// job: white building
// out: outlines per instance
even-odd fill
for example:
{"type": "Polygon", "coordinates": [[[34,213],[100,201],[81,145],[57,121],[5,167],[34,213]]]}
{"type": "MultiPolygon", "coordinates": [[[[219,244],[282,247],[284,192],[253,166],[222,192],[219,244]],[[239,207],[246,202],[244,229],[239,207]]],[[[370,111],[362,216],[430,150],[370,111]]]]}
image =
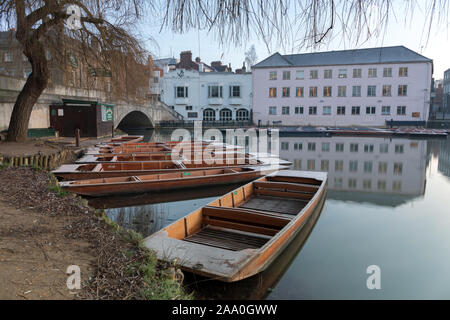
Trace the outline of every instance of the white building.
{"type": "Polygon", "coordinates": [[[253,83],[253,121],[257,124],[306,125],[345,126],[385,126],[388,119],[413,124],[418,124],[428,119],[430,100],[430,93],[433,65],[431,60],[402,46],[367,49],[336,51],[303,54],[283,55],[276,53],[252,67],[253,83]]]}
{"type": "Polygon", "coordinates": [[[251,114],[252,90],[252,78],[251,73],[218,72],[214,71],[205,72],[192,69],[186,69],[177,67],[177,69],[165,71],[161,83],[161,101],[170,106],[187,120],[220,121],[226,122],[231,121],[246,121],[250,120],[251,114]]]}

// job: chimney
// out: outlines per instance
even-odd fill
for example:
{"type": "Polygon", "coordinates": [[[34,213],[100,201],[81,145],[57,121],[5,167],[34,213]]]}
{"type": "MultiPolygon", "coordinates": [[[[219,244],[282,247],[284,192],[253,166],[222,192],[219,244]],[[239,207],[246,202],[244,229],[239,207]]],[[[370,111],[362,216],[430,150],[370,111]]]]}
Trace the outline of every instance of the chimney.
{"type": "Polygon", "coordinates": [[[200,57],[196,57],[195,60],[195,62],[200,63],[201,61],[200,57]]]}
{"type": "Polygon", "coordinates": [[[242,73],[245,73],[246,71],[245,60],[243,63],[242,69],[242,73]]]}
{"type": "Polygon", "coordinates": [[[189,69],[191,65],[192,59],[192,52],[190,51],[182,51],[180,54],[180,60],[179,67],[182,68],[189,69]]]}

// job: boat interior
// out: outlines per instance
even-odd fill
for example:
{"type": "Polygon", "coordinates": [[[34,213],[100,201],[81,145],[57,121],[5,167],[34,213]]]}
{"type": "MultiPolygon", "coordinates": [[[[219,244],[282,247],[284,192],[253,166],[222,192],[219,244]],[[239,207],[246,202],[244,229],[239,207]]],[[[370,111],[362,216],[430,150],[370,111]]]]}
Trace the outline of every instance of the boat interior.
{"type": "Polygon", "coordinates": [[[169,237],[189,242],[235,251],[260,248],[275,235],[295,217],[296,217],[314,196],[322,183],[320,179],[279,176],[267,176],[244,186],[201,208],[165,228],[169,237]]]}
{"type": "Polygon", "coordinates": [[[109,183],[134,182],[139,182],[156,181],[189,178],[214,176],[228,174],[234,174],[255,171],[251,168],[232,168],[228,169],[213,169],[190,171],[175,172],[169,173],[155,174],[134,176],[124,177],[100,178],[66,182],[67,184],[72,185],[102,184],[109,183]]]}

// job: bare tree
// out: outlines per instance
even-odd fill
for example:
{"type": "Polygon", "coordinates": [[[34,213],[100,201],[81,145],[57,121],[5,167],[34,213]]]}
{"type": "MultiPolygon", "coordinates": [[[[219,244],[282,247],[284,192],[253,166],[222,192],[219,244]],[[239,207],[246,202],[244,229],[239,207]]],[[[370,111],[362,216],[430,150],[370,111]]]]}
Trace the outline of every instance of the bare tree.
{"type": "Polygon", "coordinates": [[[245,52],[245,60],[249,68],[256,64],[256,63],[258,59],[256,52],[255,46],[253,44],[249,49],[249,50],[245,52]]]}
{"type": "Polygon", "coordinates": [[[136,30],[136,24],[145,9],[145,0],[45,0],[0,0],[0,23],[9,28],[16,25],[15,37],[23,49],[23,53],[31,64],[32,70],[16,100],[11,117],[8,132],[8,141],[24,141],[27,136],[28,125],[33,106],[48,85],[50,74],[48,62],[46,58],[46,51],[51,47],[62,65],[66,62],[67,49],[82,57],[93,70],[110,70],[119,66],[118,60],[132,60],[138,63],[145,63],[144,51],[133,30],[136,30]],[[65,28],[65,22],[74,20],[79,23],[76,27],[65,28]]]}

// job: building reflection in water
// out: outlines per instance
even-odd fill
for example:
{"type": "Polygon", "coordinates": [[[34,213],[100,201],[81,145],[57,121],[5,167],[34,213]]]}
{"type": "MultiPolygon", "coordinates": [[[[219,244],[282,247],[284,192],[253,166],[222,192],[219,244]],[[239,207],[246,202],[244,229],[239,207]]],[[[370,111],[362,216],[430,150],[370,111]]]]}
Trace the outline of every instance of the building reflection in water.
{"type": "Polygon", "coordinates": [[[438,154],[438,170],[444,175],[448,177],[450,177],[450,138],[447,138],[447,139],[440,142],[440,144],[438,154]]]}
{"type": "Polygon", "coordinates": [[[346,200],[360,202],[370,202],[379,205],[396,206],[406,202],[412,198],[423,195],[425,191],[427,152],[427,140],[394,139],[374,137],[285,137],[280,138],[280,157],[289,160],[293,163],[292,168],[296,170],[317,171],[328,171],[328,199],[346,200]]]}

